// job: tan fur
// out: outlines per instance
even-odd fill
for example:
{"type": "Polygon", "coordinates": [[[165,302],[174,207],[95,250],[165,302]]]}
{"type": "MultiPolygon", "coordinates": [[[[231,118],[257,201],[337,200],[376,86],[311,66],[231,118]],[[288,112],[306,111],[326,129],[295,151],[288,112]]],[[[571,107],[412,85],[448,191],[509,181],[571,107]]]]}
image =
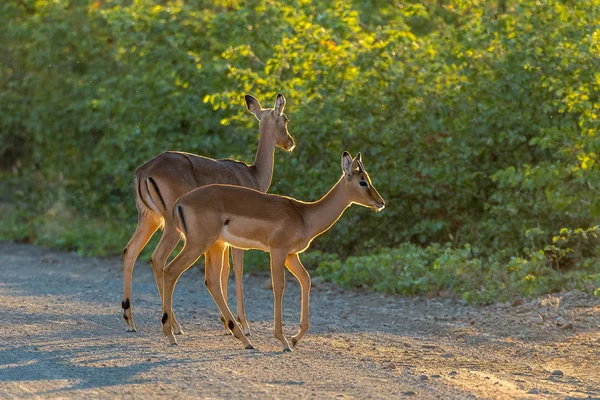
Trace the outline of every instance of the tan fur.
{"type": "Polygon", "coordinates": [[[282,331],[282,298],[285,284],[284,265],[298,278],[302,288],[302,302],[300,330],[292,339],[293,346],[304,336],[309,326],[309,304],[310,278],[297,256],[306,249],[314,238],[328,230],[340,217],[345,209],[354,203],[380,211],[384,208],[385,202],[374,187],[362,164],[360,154],[354,159],[345,151],[342,157],[342,167],[344,174],[331,190],[319,201],[307,203],[288,197],[262,193],[251,189],[228,185],[209,185],[192,191],[181,197],[174,206],[182,212],[175,214],[175,226],[184,235],[185,247],[164,270],[163,331],[173,345],[177,343],[173,334],[172,299],[174,288],[179,276],[193,264],[203,253],[207,253],[205,270],[206,284],[226,321],[232,328],[232,332],[248,349],[253,346],[235,321],[226,303],[217,281],[226,246],[245,249],[252,248],[267,251],[271,254],[271,269],[275,302],[274,309],[274,334],[281,342],[285,352],[291,349],[282,331]]]}
{"type": "MultiPolygon", "coordinates": [[[[138,225],[124,252],[124,302],[130,305],[133,267],[138,256],[156,230],[164,228],[160,241],[151,258],[151,262],[157,286],[162,300],[162,288],[163,270],[168,257],[180,239],[180,235],[173,223],[172,213],[173,205],[178,198],[192,190],[202,186],[217,183],[243,186],[262,191],[267,191],[271,182],[273,170],[274,148],[279,147],[290,152],[296,144],[287,129],[287,119],[283,113],[285,105],[285,96],[278,94],[274,109],[262,109],[258,100],[251,96],[245,96],[248,109],[259,121],[259,143],[254,164],[250,165],[232,160],[217,160],[187,153],[170,151],[162,153],[148,161],[137,169],[134,176],[134,190],[136,203],[138,210],[138,225]]],[[[244,328],[245,335],[250,333],[244,309],[241,279],[243,267],[243,256],[241,250],[233,250],[238,317],[244,328]]],[[[124,310],[127,331],[136,331],[131,306],[124,310]]],[[[226,259],[222,274],[223,292],[227,294],[227,278],[229,274],[229,263],[226,259]]],[[[173,316],[173,322],[176,333],[182,333],[181,328],[173,316]]]]}

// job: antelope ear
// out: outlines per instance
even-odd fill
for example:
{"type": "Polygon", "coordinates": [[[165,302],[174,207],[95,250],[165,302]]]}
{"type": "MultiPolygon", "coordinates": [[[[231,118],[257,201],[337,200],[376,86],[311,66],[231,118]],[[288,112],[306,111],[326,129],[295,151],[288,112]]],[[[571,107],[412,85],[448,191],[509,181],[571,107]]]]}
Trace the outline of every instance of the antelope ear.
{"type": "Polygon", "coordinates": [[[259,102],[254,96],[248,94],[244,96],[246,101],[247,109],[253,114],[260,120],[260,117],[262,108],[259,102]]]}
{"type": "Polygon", "coordinates": [[[364,171],[364,168],[361,157],[361,153],[359,152],[353,161],[353,168],[354,170],[358,170],[360,172],[364,171]]]}
{"type": "Polygon", "coordinates": [[[352,169],[353,161],[353,160],[350,154],[346,151],[344,151],[342,155],[342,159],[341,164],[344,174],[347,178],[351,177],[353,173],[353,167],[352,169]]]}
{"type": "Polygon", "coordinates": [[[283,112],[286,104],[286,100],[284,95],[280,93],[277,96],[274,109],[275,109],[278,114],[278,115],[282,115],[283,112]]]}

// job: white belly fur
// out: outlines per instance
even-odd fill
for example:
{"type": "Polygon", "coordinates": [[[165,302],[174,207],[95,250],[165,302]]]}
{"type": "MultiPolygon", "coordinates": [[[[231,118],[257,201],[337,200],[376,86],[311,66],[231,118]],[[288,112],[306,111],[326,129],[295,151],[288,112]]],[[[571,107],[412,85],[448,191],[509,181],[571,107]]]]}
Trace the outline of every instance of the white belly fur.
{"type": "Polygon", "coordinates": [[[235,236],[230,233],[226,225],[222,230],[220,238],[222,241],[236,248],[247,250],[252,249],[262,250],[268,252],[268,248],[262,243],[258,241],[240,237],[235,236]]]}

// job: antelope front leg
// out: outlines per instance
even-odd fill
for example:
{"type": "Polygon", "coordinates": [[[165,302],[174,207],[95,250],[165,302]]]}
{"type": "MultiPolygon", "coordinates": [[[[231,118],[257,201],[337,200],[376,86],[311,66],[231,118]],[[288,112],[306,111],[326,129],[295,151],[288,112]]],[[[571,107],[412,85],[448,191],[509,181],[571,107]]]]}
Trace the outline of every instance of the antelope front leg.
{"type": "Polygon", "coordinates": [[[243,333],[239,325],[235,321],[234,317],[223,296],[220,280],[223,260],[223,254],[225,249],[225,245],[215,242],[205,255],[205,282],[208,289],[219,309],[233,335],[243,343],[246,349],[256,349],[243,333]]]}
{"type": "Polygon", "coordinates": [[[284,264],[288,252],[279,250],[280,251],[271,251],[271,265],[272,283],[274,295],[274,336],[282,343],[284,352],[289,352],[291,349],[288,342],[283,333],[282,324],[282,299],[285,287],[285,271],[284,264]]]}
{"type": "Polygon", "coordinates": [[[233,248],[231,249],[235,279],[236,287],[236,305],[238,322],[241,324],[244,335],[251,336],[250,328],[247,319],[245,309],[243,291],[243,250],[233,248]]]}
{"type": "Polygon", "coordinates": [[[298,254],[291,254],[286,259],[286,266],[290,271],[298,280],[301,286],[302,295],[301,296],[301,309],[300,328],[297,334],[291,338],[291,342],[292,346],[296,346],[296,345],[309,329],[309,300],[311,284],[310,276],[302,264],[299,259],[298,254]]]}

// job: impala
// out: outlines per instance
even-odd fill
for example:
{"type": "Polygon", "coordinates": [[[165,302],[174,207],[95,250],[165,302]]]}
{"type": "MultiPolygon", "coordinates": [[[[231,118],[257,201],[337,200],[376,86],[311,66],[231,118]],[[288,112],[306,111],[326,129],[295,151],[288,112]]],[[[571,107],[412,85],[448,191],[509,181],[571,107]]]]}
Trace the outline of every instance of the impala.
{"type": "MultiPolygon", "coordinates": [[[[258,99],[246,94],[245,99],[248,110],[259,120],[259,142],[254,163],[250,165],[229,159],[216,160],[192,154],[171,151],[162,153],[148,161],[137,169],[134,176],[134,189],[136,205],[138,210],[138,222],[136,230],[124,250],[124,296],[122,304],[127,331],[136,331],[131,305],[132,274],[136,258],[156,231],[162,227],[163,233],[158,244],[151,257],[151,263],[161,299],[163,298],[163,269],[169,256],[181,237],[173,222],[172,215],[173,204],[179,197],[192,190],[202,186],[217,183],[245,186],[265,193],[270,186],[273,172],[274,152],[275,146],[290,152],[295,146],[295,142],[288,132],[287,127],[288,119],[283,113],[286,101],[282,94],[278,94],[273,109],[262,109],[258,99]]],[[[232,250],[235,277],[238,320],[242,326],[246,335],[250,334],[244,307],[242,282],[243,260],[243,251],[232,250]]],[[[227,297],[227,281],[230,270],[228,252],[226,251],[221,278],[223,294],[227,297]]],[[[183,333],[173,314],[171,320],[176,334],[183,333]]]]}
{"type": "Polygon", "coordinates": [[[282,299],[285,283],[285,267],[299,280],[301,287],[301,318],[299,332],[290,339],[293,347],[304,336],[309,327],[309,306],[310,276],[300,261],[299,254],[305,251],[313,239],[328,230],[341,216],[345,209],[354,203],[380,211],[384,208],[385,202],[374,187],[362,163],[360,152],[354,159],[345,151],[342,156],[343,175],[329,192],[317,202],[303,202],[289,197],[267,194],[251,189],[227,185],[210,185],[192,191],[181,197],[173,207],[175,225],[184,240],[184,247],[164,270],[163,306],[162,327],[171,344],[178,344],[173,333],[174,324],[172,306],[173,291],[178,279],[201,255],[205,253],[205,283],[233,335],[249,349],[254,347],[234,319],[221,290],[220,276],[226,248],[230,246],[241,249],[259,249],[270,253],[270,264],[274,297],[274,336],[282,343],[284,351],[292,351],[282,331],[282,299]]]}

